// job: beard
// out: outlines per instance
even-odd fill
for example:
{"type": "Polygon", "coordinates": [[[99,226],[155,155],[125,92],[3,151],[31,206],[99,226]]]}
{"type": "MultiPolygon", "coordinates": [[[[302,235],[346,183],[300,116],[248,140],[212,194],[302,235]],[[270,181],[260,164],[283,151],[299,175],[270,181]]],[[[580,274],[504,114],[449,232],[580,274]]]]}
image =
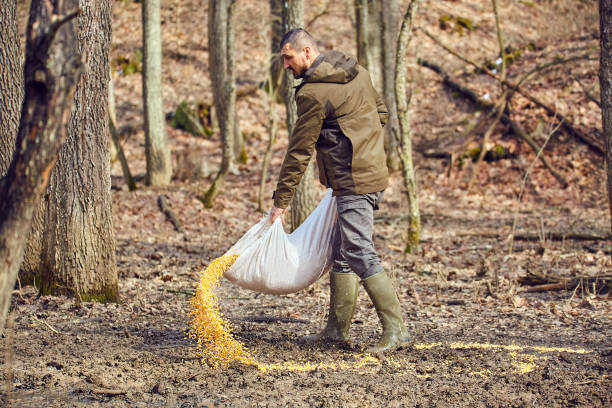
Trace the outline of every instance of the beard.
{"type": "Polygon", "coordinates": [[[293,75],[295,79],[301,79],[304,77],[306,70],[307,69],[303,68],[298,71],[292,68],[290,68],[293,75]]]}

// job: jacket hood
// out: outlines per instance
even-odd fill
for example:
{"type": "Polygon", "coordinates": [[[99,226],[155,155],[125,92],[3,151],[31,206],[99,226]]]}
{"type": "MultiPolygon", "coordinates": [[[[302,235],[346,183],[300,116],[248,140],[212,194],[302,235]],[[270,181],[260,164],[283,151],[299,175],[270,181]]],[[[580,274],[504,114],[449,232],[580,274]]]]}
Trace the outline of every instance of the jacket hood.
{"type": "Polygon", "coordinates": [[[357,61],[338,51],[330,51],[321,54],[316,58],[312,65],[307,71],[302,84],[319,82],[320,83],[347,83],[354,79],[358,74],[357,61]]]}

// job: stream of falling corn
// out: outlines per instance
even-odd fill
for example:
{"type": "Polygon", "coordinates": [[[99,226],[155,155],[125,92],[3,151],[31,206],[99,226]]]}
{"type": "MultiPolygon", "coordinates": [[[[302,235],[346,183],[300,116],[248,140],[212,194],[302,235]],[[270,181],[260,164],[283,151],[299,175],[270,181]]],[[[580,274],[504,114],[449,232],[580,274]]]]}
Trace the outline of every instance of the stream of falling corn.
{"type": "Polygon", "coordinates": [[[256,365],[256,362],[244,345],[233,337],[231,324],[221,316],[217,297],[214,290],[219,284],[219,280],[223,274],[233,263],[239,255],[227,255],[216,259],[201,273],[201,278],[194,295],[190,302],[191,309],[190,313],[191,321],[188,336],[197,341],[198,353],[203,361],[214,367],[221,365],[226,366],[233,361],[237,360],[248,365],[256,365]]]}
{"type": "MultiPolygon", "coordinates": [[[[194,296],[190,301],[190,326],[188,337],[197,341],[198,353],[203,362],[215,367],[228,365],[234,361],[253,366],[262,372],[277,371],[308,372],[315,370],[351,370],[365,374],[378,372],[382,363],[378,358],[368,354],[354,354],[347,360],[327,363],[297,362],[290,361],[268,364],[260,362],[252,355],[244,345],[233,337],[231,324],[221,316],[217,297],[215,291],[224,272],[231,267],[239,255],[226,255],[216,259],[203,271],[194,296]]],[[[532,346],[509,345],[485,343],[443,342],[417,343],[411,346],[417,350],[445,347],[453,349],[476,349],[509,352],[514,373],[528,373],[536,368],[536,360],[548,358],[517,352],[529,350],[539,353],[567,352],[580,354],[591,353],[593,350],[532,346]]],[[[405,369],[398,375],[409,374],[427,378],[429,374],[416,374],[416,364],[412,363],[407,364],[390,357],[386,357],[384,363],[396,369],[405,369]]],[[[493,373],[487,371],[472,371],[468,369],[463,373],[488,377],[493,373]]],[[[440,364],[448,365],[448,361],[440,364]]]]}

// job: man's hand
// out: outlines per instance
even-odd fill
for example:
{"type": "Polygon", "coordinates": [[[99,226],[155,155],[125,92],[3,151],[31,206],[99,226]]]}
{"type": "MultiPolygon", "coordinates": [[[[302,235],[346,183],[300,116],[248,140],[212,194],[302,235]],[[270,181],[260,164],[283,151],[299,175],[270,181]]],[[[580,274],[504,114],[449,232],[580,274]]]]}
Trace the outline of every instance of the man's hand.
{"type": "Polygon", "coordinates": [[[286,209],[278,208],[274,206],[273,206],[270,211],[270,221],[271,225],[280,215],[281,219],[281,221],[284,225],[284,219],[286,211],[286,209]]]}

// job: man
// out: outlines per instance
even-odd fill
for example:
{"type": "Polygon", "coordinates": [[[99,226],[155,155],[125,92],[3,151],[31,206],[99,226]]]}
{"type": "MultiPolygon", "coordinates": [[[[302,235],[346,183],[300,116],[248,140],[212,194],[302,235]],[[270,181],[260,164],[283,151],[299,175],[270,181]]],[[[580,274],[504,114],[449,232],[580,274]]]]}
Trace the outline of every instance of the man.
{"type": "Polygon", "coordinates": [[[382,198],[383,191],[388,185],[388,174],[383,143],[383,128],[388,116],[387,108],[373,87],[369,73],[354,60],[337,51],[320,53],[313,38],[304,29],[293,29],[285,34],[280,45],[284,68],[291,70],[295,78],[304,79],[296,89],[298,117],[281,170],[270,215],[271,223],[279,216],[284,221],[285,211],[316,148],[320,183],[332,188],[338,206],[338,218],[334,233],[333,269],[330,273],[330,308],[326,326],[321,333],[308,337],[313,341],[323,340],[348,341],[350,324],[355,310],[360,279],[375,307],[383,327],[382,338],[368,352],[381,352],[400,348],[409,341],[409,334],[403,323],[400,304],[390,279],[384,270],[376,253],[372,242],[373,214],[382,198]]]}

